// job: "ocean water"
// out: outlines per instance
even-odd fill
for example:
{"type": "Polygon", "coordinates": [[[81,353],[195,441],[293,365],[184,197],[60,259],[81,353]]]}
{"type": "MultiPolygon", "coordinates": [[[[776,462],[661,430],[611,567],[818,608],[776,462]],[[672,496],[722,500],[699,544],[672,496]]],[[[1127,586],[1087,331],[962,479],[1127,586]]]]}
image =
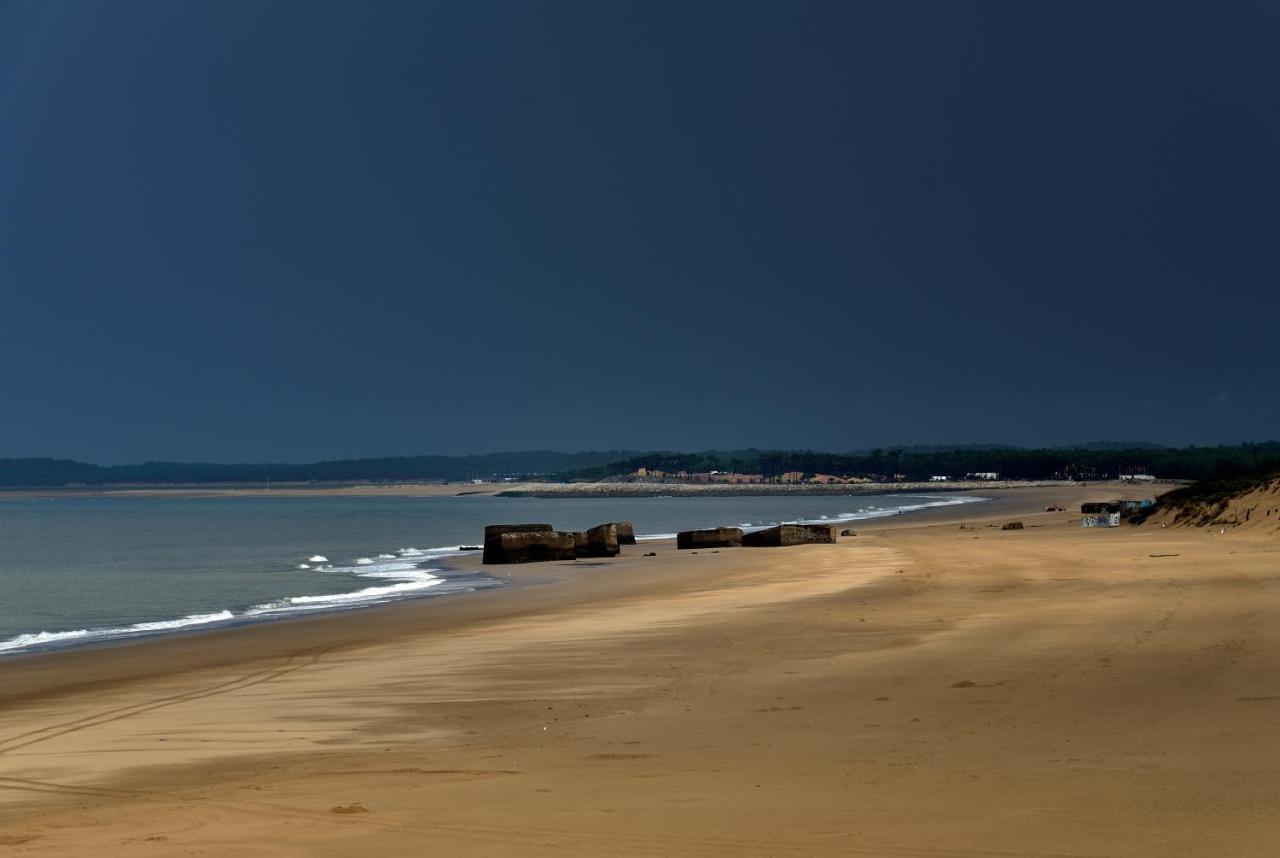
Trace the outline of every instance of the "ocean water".
{"type": "Polygon", "coordinates": [[[604,521],[631,520],[640,539],[673,536],[677,530],[722,525],[757,527],[783,522],[818,521],[832,523],[861,520],[976,500],[957,496],[881,496],[547,499],[482,497],[296,497],[156,498],[126,497],[0,500],[0,655],[269,620],[322,611],[350,610],[398,600],[502,586],[500,566],[491,574],[466,574],[448,566],[463,546],[481,544],[485,524],[544,521],[560,529],[581,529],[604,521]]]}

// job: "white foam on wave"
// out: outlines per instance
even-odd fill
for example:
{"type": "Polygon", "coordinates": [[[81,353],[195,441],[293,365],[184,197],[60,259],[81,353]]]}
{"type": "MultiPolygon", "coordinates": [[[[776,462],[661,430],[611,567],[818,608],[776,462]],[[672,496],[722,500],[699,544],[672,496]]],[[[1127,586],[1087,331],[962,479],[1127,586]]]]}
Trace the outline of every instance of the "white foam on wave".
{"type": "Polygon", "coordinates": [[[43,632],[22,634],[0,642],[0,653],[18,651],[31,648],[75,641],[85,642],[99,640],[126,638],[233,620],[235,615],[229,609],[214,613],[189,615],[179,619],[136,623],[128,626],[93,629],[85,629],[57,632],[43,632]]]}
{"type": "MultiPolygon", "coordinates": [[[[833,516],[822,516],[816,519],[805,519],[783,522],[789,524],[829,524],[889,517],[910,512],[933,508],[952,506],[989,500],[988,498],[972,496],[948,497],[917,504],[906,504],[901,506],[886,508],[871,506],[859,511],[844,513],[833,516]]],[[[921,497],[921,496],[904,496],[902,497],[921,497]]]]}
{"type": "Polygon", "coordinates": [[[431,575],[429,580],[423,580],[404,582],[383,586],[366,588],[352,592],[329,595],[291,597],[288,602],[297,605],[344,604],[380,599],[390,596],[401,595],[439,585],[445,580],[431,575]]]}
{"type": "Polygon", "coordinates": [[[296,569],[313,574],[345,573],[362,579],[372,579],[371,586],[344,592],[286,597],[238,611],[225,610],[215,613],[190,615],[178,619],[137,623],[133,625],[53,632],[24,633],[0,642],[0,655],[29,650],[134,637],[223,622],[261,620],[309,611],[349,609],[411,597],[444,583],[446,579],[419,565],[435,559],[463,554],[456,545],[423,550],[415,548],[401,549],[400,554],[380,554],[375,558],[359,557],[348,566],[332,564],[322,555],[311,556],[312,563],[298,563],[296,569]]]}
{"type": "MultiPolygon", "coordinates": [[[[774,524],[837,524],[854,521],[888,517],[904,513],[927,509],[986,501],[990,498],[974,496],[948,496],[935,500],[887,508],[876,506],[869,506],[861,510],[831,515],[821,515],[817,518],[795,519],[775,522],[774,524]]],[[[676,539],[677,533],[636,534],[637,542],[676,539]]],[[[736,526],[742,528],[760,529],[774,525],[742,523],[736,526]]],[[[923,499],[930,496],[902,495],[904,499],[923,499]]]]}
{"type": "Polygon", "coordinates": [[[346,608],[374,604],[408,596],[443,583],[444,579],[429,569],[419,568],[419,564],[428,560],[457,553],[456,548],[446,547],[426,550],[415,549],[400,549],[400,556],[380,554],[376,558],[360,557],[350,566],[331,565],[317,570],[326,573],[346,573],[361,578],[389,582],[352,591],[327,594],[293,596],[254,606],[245,611],[245,617],[277,616],[302,611],[312,611],[327,608],[346,608]]]}

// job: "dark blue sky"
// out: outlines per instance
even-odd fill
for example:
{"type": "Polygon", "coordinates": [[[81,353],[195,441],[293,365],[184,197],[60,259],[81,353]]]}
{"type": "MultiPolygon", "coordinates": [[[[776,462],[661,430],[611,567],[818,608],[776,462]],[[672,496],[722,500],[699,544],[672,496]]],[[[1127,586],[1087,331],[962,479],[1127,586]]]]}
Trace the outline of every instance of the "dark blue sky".
{"type": "Polygon", "coordinates": [[[884,3],[232,2],[0,0],[0,456],[53,455],[108,462],[148,459],[253,460],[538,448],[862,447],[898,443],[997,441],[1033,444],[1110,438],[1209,443],[1280,437],[1275,335],[1280,277],[1280,8],[1268,3],[884,3]]]}

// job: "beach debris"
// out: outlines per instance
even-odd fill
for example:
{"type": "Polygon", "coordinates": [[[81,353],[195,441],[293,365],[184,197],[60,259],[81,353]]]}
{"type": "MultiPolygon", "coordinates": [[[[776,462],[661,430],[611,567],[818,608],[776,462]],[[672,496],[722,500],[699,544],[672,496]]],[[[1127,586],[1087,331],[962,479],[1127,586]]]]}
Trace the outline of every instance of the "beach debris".
{"type": "Polygon", "coordinates": [[[614,557],[620,553],[617,525],[613,523],[606,523],[574,534],[575,538],[575,553],[577,558],[592,557],[614,557]]]}
{"type": "Polygon", "coordinates": [[[651,551],[644,554],[643,556],[648,557],[652,557],[657,556],[656,552],[651,551]]]}
{"type": "Polygon", "coordinates": [[[836,542],[834,527],[827,525],[805,524],[784,524],[744,534],[742,538],[742,545],[750,547],[776,547],[809,544],[831,544],[836,542]]]}
{"type": "Polygon", "coordinates": [[[330,808],[330,813],[341,814],[351,814],[366,813],[371,812],[358,802],[344,806],[340,805],[330,808]]]}
{"type": "Polygon", "coordinates": [[[1056,504],[1052,504],[1045,508],[1045,512],[1061,512],[1065,511],[1065,508],[1061,506],[1056,504]]]}
{"type": "Polygon", "coordinates": [[[486,525],[482,564],[501,564],[571,560],[576,559],[576,537],[575,533],[554,531],[549,524],[486,525]]]}
{"type": "Polygon", "coordinates": [[[677,549],[736,547],[742,545],[743,535],[742,529],[735,527],[723,527],[699,530],[682,531],[677,534],[677,549]]]}
{"type": "Polygon", "coordinates": [[[1020,530],[1024,529],[1024,524],[1020,521],[1015,521],[1009,522],[1001,526],[1001,530],[1007,531],[1012,530],[1020,530]]]}
{"type": "Polygon", "coordinates": [[[857,535],[856,532],[851,529],[843,529],[840,534],[841,537],[854,537],[857,535]]]}

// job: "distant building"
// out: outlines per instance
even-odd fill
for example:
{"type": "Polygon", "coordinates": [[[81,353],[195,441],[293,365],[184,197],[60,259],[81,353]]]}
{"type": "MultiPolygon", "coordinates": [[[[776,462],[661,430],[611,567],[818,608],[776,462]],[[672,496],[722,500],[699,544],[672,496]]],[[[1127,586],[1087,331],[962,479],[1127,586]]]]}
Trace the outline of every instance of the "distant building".
{"type": "Polygon", "coordinates": [[[1123,474],[1119,475],[1118,479],[1122,481],[1137,482],[1154,482],[1157,478],[1153,475],[1142,473],[1137,473],[1123,474]]]}
{"type": "Polygon", "coordinates": [[[999,474],[996,472],[975,472],[973,473],[966,474],[966,479],[973,480],[978,480],[995,481],[999,479],[999,474]]]}
{"type": "Polygon", "coordinates": [[[1096,481],[1105,480],[1109,477],[1106,472],[1099,471],[1090,466],[1070,465],[1054,474],[1054,479],[1077,481],[1096,481]]]}
{"type": "Polygon", "coordinates": [[[945,475],[932,475],[929,480],[931,482],[941,482],[948,481],[949,477],[945,475]]]}
{"type": "Polygon", "coordinates": [[[777,481],[781,483],[785,483],[789,484],[800,483],[804,481],[805,474],[803,472],[795,471],[790,471],[782,474],[777,477],[777,481]]]}

